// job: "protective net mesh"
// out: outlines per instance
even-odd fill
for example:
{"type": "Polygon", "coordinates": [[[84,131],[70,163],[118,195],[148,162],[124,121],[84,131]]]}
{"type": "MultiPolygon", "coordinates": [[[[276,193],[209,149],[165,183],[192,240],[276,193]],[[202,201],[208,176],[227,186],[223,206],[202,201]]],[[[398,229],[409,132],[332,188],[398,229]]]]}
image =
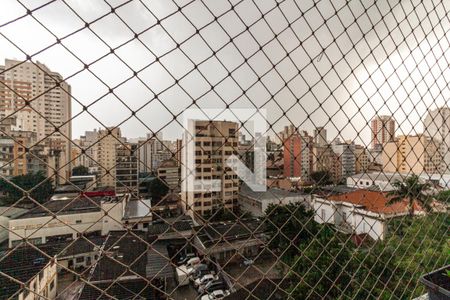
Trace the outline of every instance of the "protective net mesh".
{"type": "MultiPolygon", "coordinates": [[[[0,13],[0,110],[0,299],[413,299],[427,292],[419,280],[425,274],[448,265],[450,249],[448,207],[450,173],[449,42],[449,5],[446,1],[266,0],[97,0],[3,0],[0,13]]],[[[448,287],[448,276],[441,282],[448,287]]]]}

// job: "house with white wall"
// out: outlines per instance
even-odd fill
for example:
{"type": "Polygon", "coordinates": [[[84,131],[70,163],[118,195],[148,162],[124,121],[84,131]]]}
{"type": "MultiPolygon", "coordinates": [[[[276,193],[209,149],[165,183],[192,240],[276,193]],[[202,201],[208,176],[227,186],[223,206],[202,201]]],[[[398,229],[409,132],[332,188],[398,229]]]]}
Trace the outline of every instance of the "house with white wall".
{"type": "MultiPolygon", "coordinates": [[[[387,221],[392,218],[403,216],[408,214],[408,206],[406,201],[396,203],[391,205],[387,205],[388,199],[387,194],[379,191],[375,191],[359,189],[354,191],[346,193],[327,196],[317,196],[313,197],[312,204],[314,208],[315,214],[314,220],[318,223],[324,223],[333,224],[340,231],[351,234],[366,234],[375,240],[382,240],[386,237],[387,231],[387,221]]],[[[423,210],[415,204],[415,210],[416,214],[423,214],[423,210]]]]}
{"type": "Polygon", "coordinates": [[[86,197],[82,196],[67,200],[51,200],[31,210],[19,217],[9,221],[9,247],[12,247],[20,243],[25,238],[31,243],[38,245],[46,243],[47,241],[72,240],[81,234],[90,234],[97,233],[100,235],[105,235],[111,231],[116,230],[123,230],[122,218],[123,218],[126,205],[129,199],[129,194],[122,196],[114,196],[86,197]]]}
{"type": "Polygon", "coordinates": [[[272,204],[275,205],[286,205],[290,203],[302,203],[305,205],[309,205],[310,199],[310,195],[298,192],[294,192],[278,188],[269,188],[265,191],[259,192],[254,191],[246,185],[242,184],[239,192],[238,201],[241,211],[251,213],[253,216],[258,217],[265,215],[265,212],[268,206],[272,204]]]}

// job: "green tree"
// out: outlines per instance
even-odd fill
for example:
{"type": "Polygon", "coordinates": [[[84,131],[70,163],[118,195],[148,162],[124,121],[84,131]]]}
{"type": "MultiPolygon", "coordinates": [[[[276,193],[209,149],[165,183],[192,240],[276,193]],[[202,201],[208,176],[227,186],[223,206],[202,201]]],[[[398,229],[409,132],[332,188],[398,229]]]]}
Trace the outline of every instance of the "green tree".
{"type": "Polygon", "coordinates": [[[440,191],[436,196],[436,200],[437,200],[443,203],[450,203],[450,190],[440,191]]]}
{"type": "Polygon", "coordinates": [[[306,241],[311,238],[317,233],[318,225],[313,219],[313,211],[305,209],[305,206],[300,203],[290,203],[286,205],[269,205],[266,211],[266,217],[264,221],[266,226],[266,229],[270,236],[270,242],[269,247],[282,251],[286,249],[285,256],[294,255],[298,252],[298,244],[302,241],[306,241]]]}
{"type": "Polygon", "coordinates": [[[89,170],[87,167],[80,165],[75,167],[72,170],[72,176],[77,176],[90,175],[89,170]]]}
{"type": "Polygon", "coordinates": [[[34,173],[30,173],[23,175],[16,176],[8,180],[0,180],[0,189],[6,193],[5,204],[12,204],[25,196],[25,193],[20,189],[30,192],[30,198],[34,199],[40,203],[47,201],[51,196],[53,192],[52,182],[51,178],[46,177],[43,172],[38,172],[34,173]]]}
{"type": "Polygon", "coordinates": [[[166,183],[159,178],[156,178],[152,180],[147,184],[149,194],[153,199],[157,201],[162,199],[162,198],[168,194],[169,188],[166,183]]]}
{"type": "Polygon", "coordinates": [[[417,175],[413,175],[406,178],[402,181],[397,180],[392,184],[395,189],[387,194],[390,198],[387,204],[390,205],[400,202],[404,201],[404,199],[408,199],[408,209],[410,216],[414,215],[414,202],[419,204],[427,211],[431,211],[431,202],[433,198],[430,192],[430,187],[429,183],[422,183],[417,175]]]}
{"type": "Polygon", "coordinates": [[[332,177],[329,171],[323,170],[325,171],[320,171],[312,172],[310,176],[316,185],[321,186],[332,184],[332,177]]]}
{"type": "Polygon", "coordinates": [[[340,235],[328,226],[323,226],[317,236],[308,243],[303,242],[299,244],[299,255],[296,256],[291,263],[291,277],[294,283],[292,287],[292,293],[295,299],[339,299],[344,298],[342,292],[351,281],[354,267],[354,261],[352,261],[352,252],[354,247],[348,239],[340,235]]]}

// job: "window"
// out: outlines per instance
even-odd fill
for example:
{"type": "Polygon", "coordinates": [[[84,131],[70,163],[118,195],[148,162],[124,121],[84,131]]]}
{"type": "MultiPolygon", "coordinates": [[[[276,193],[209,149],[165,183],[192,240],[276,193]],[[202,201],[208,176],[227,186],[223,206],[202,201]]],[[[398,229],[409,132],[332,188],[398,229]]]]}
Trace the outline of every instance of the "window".
{"type": "Polygon", "coordinates": [[[321,209],[321,217],[324,222],[325,220],[326,214],[325,209],[321,209]]]}
{"type": "Polygon", "coordinates": [[[342,215],[343,217],[343,221],[346,221],[347,219],[346,211],[345,213],[344,211],[342,215]]]}
{"type": "Polygon", "coordinates": [[[81,224],[82,222],[82,220],[76,220],[76,224],[81,224]]]}
{"type": "Polygon", "coordinates": [[[53,280],[50,284],[49,290],[52,291],[54,288],[55,284],[55,280],[53,280]]]}
{"type": "Polygon", "coordinates": [[[75,260],[76,263],[80,263],[84,262],[84,257],[77,257],[75,260]]]}

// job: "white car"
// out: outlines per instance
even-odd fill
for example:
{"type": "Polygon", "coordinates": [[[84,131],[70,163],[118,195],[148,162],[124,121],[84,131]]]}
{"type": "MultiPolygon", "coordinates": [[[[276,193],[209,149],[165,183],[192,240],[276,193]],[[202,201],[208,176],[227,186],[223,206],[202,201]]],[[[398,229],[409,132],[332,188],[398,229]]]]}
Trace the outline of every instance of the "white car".
{"type": "Polygon", "coordinates": [[[230,294],[226,291],[220,290],[216,290],[208,294],[202,296],[201,299],[202,300],[210,300],[223,299],[224,297],[229,295],[230,294]]]}
{"type": "Polygon", "coordinates": [[[219,279],[218,278],[218,276],[215,276],[211,274],[207,274],[200,278],[195,279],[194,284],[195,287],[198,287],[206,284],[211,281],[219,279]]]}

